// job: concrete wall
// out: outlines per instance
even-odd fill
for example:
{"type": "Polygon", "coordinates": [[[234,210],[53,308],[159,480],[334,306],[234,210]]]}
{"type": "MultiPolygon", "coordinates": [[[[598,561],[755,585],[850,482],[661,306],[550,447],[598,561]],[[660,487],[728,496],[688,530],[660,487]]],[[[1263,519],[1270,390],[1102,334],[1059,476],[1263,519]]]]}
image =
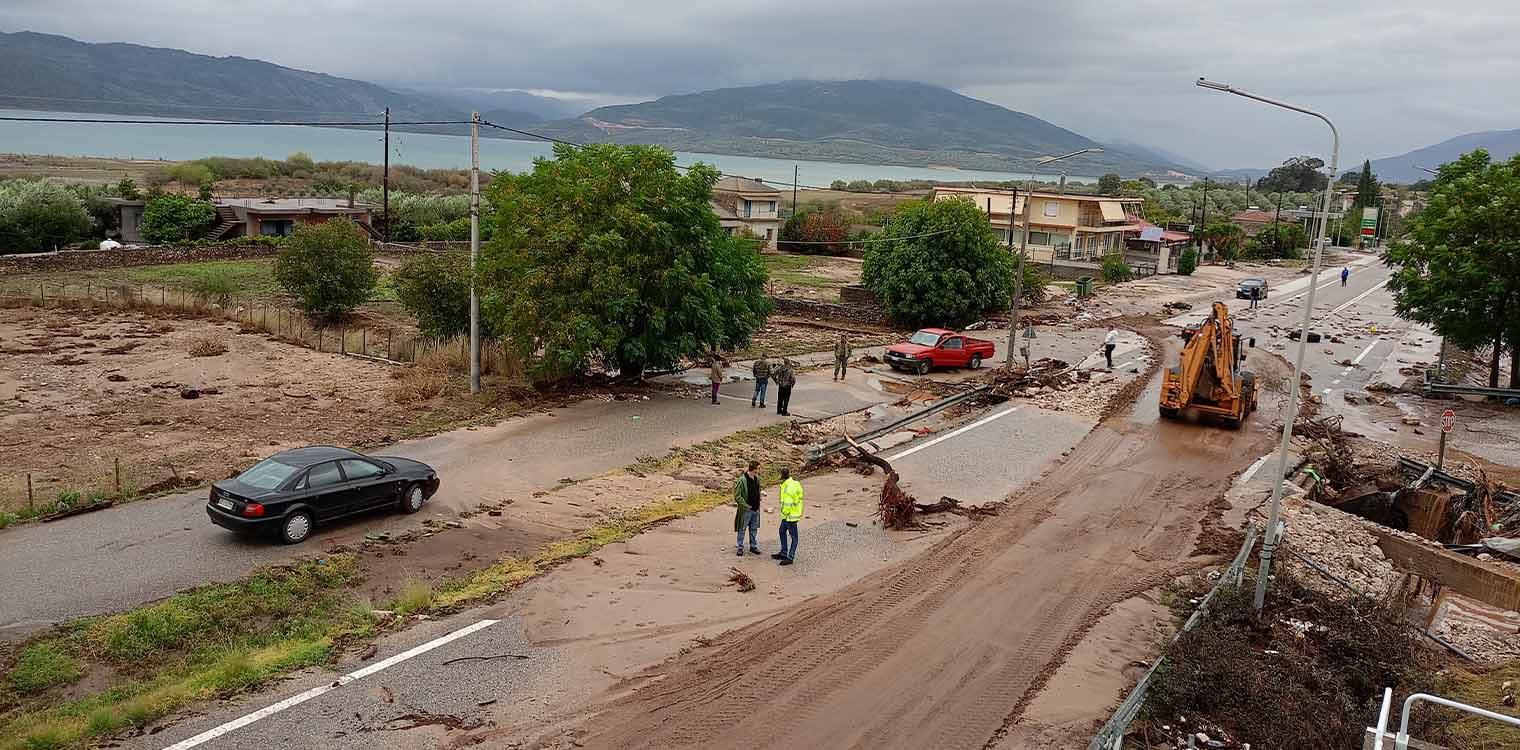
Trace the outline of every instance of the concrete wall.
{"type": "Polygon", "coordinates": [[[1440,583],[1466,596],[1503,609],[1520,611],[1520,577],[1509,575],[1472,558],[1450,552],[1427,543],[1410,540],[1367,522],[1364,527],[1377,538],[1379,547],[1396,567],[1416,573],[1426,578],[1440,583]]]}

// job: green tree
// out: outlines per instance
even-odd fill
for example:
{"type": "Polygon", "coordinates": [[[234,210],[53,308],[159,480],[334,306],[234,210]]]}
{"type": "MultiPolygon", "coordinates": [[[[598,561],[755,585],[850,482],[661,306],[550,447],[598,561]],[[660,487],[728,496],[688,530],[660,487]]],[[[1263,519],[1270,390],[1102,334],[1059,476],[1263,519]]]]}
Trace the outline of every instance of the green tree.
{"type": "Polygon", "coordinates": [[[849,222],[838,210],[830,208],[797,211],[784,223],[778,236],[778,249],[784,252],[819,255],[844,255],[849,249],[849,222]]]}
{"type": "Polygon", "coordinates": [[[44,180],[25,179],[0,182],[0,254],[48,251],[72,243],[88,235],[92,227],[92,220],[79,196],[64,185],[44,180]]]}
{"type": "Polygon", "coordinates": [[[1370,160],[1364,162],[1357,184],[1357,195],[1354,204],[1356,216],[1360,217],[1360,209],[1377,205],[1380,186],[1371,168],[1370,160]]]}
{"type": "Polygon", "coordinates": [[[1520,219],[1520,154],[1504,162],[1493,162],[1486,150],[1479,149],[1443,166],[1432,185],[1426,207],[1409,220],[1407,239],[1389,245],[1382,258],[1393,270],[1389,283],[1399,315],[1430,325],[1455,346],[1470,349],[1491,346],[1489,386],[1498,387],[1501,354],[1506,344],[1511,348],[1510,388],[1520,388],[1520,219]]]}
{"type": "Polygon", "coordinates": [[[1106,283],[1118,283],[1128,281],[1133,278],[1133,271],[1122,254],[1112,254],[1104,257],[1102,264],[1101,276],[1106,283]]]}
{"type": "Polygon", "coordinates": [[[216,217],[215,209],[209,204],[191,197],[175,194],[161,194],[148,200],[142,217],[142,234],[145,240],[154,243],[167,243],[195,239],[211,227],[216,217]]]}
{"type": "Polygon", "coordinates": [[[1265,226],[1248,242],[1247,255],[1254,259],[1301,258],[1309,240],[1300,224],[1284,222],[1265,226]]]}
{"type": "Polygon", "coordinates": [[[419,330],[426,335],[438,338],[445,338],[469,333],[470,266],[468,256],[462,253],[441,253],[423,252],[407,257],[394,273],[392,279],[399,301],[416,319],[419,330]]]}
{"type": "Polygon", "coordinates": [[[342,317],[367,301],[378,280],[368,239],[355,223],[345,218],[335,218],[320,224],[299,224],[275,260],[274,273],[277,282],[296,299],[299,307],[310,315],[331,319],[342,317]]]}
{"type": "Polygon", "coordinates": [[[1122,184],[1122,178],[1117,174],[1111,172],[1100,177],[1097,187],[1099,193],[1105,195],[1117,195],[1120,191],[1122,184]]]}
{"type": "Polygon", "coordinates": [[[129,200],[138,200],[142,199],[142,195],[134,180],[127,176],[123,176],[117,185],[117,193],[122,199],[129,200]]]}
{"type": "Polygon", "coordinates": [[[1257,182],[1257,192],[1312,192],[1324,190],[1329,178],[1308,163],[1296,162],[1273,168],[1267,176],[1257,182]]]}
{"type": "Polygon", "coordinates": [[[1221,260],[1230,261],[1238,257],[1245,243],[1244,231],[1237,225],[1224,221],[1213,221],[1199,233],[1199,238],[1208,245],[1209,250],[1215,253],[1221,260]]]}
{"type": "Polygon", "coordinates": [[[1197,251],[1193,248],[1189,247],[1183,251],[1178,260],[1178,266],[1177,273],[1180,275],[1189,276],[1193,274],[1196,269],[1198,257],[1197,251]]]}
{"type": "Polygon", "coordinates": [[[210,180],[205,180],[200,183],[198,187],[198,199],[209,204],[214,198],[214,181],[210,180]]]}
{"type": "Polygon", "coordinates": [[[683,173],[677,170],[673,153],[660,147],[605,145],[574,147],[555,146],[555,160],[539,159],[530,173],[498,175],[487,192],[497,218],[497,229],[481,260],[486,313],[502,336],[540,376],[563,376],[600,364],[635,379],[648,369],[674,367],[683,359],[744,345],[765,320],[771,305],[764,293],[766,273],[753,243],[726,235],[708,202],[719,172],[701,163],[683,173]]]}
{"type": "Polygon", "coordinates": [[[863,266],[862,281],[882,303],[888,315],[909,325],[937,324],[959,325],[1010,303],[1015,264],[1012,255],[1002,246],[981,210],[968,197],[951,200],[912,201],[901,204],[878,241],[867,245],[863,266]]]}

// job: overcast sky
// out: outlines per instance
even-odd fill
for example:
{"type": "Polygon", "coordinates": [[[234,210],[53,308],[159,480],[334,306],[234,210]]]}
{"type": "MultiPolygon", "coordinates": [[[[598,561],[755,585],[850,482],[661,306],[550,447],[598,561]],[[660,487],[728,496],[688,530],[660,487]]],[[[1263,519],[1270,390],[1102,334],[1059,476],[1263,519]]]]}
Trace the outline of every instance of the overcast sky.
{"type": "Polygon", "coordinates": [[[1415,2],[1408,0],[1282,0],[1268,3],[1231,0],[934,0],[770,0],[763,2],[480,0],[422,3],[411,0],[267,0],[233,3],[205,0],[0,0],[0,29],[58,33],[93,42],[120,41],[269,60],[279,64],[369,80],[576,92],[622,100],[789,79],[898,78],[938,84],[1031,114],[1100,140],[1119,138],[1161,147],[1216,168],[1271,165],[1299,152],[1328,156],[1327,128],[1310,118],[1193,86],[1199,75],[1326,112],[1342,129],[1343,165],[1368,157],[1390,156],[1470,131],[1520,128],[1520,1],[1415,2]]]}

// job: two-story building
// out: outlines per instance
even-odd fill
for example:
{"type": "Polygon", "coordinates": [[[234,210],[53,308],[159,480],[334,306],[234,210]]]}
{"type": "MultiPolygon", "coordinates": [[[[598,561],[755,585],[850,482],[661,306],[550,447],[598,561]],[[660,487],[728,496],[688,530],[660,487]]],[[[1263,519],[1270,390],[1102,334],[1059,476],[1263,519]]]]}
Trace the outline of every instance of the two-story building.
{"type": "MultiPolygon", "coordinates": [[[[1029,260],[1047,266],[1055,276],[1096,275],[1105,255],[1124,253],[1126,234],[1137,234],[1141,228],[1126,216],[1138,212],[1144,198],[1064,194],[1035,191],[1030,197],[1029,260]]],[[[1017,247],[1022,241],[1026,194],[1021,189],[1015,202],[1010,191],[980,188],[936,187],[934,194],[935,200],[969,199],[986,213],[989,222],[1006,244],[1012,231],[1012,243],[1017,247]]]]}
{"type": "Polygon", "coordinates": [[[723,226],[731,235],[742,227],[756,237],[764,239],[766,249],[775,249],[782,221],[779,212],[781,190],[769,186],[758,180],[734,176],[724,176],[713,188],[711,203],[723,226]]]}

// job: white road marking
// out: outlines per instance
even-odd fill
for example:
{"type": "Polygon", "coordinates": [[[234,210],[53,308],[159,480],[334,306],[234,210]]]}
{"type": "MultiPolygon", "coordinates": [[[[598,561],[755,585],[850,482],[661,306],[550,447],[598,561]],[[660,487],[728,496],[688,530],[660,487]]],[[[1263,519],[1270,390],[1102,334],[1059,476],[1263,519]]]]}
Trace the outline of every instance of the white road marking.
{"type": "MultiPolygon", "coordinates": [[[[1307,289],[1294,295],[1284,300],[1280,304],[1284,304],[1289,303],[1302,297],[1307,294],[1307,289]]],[[[1316,287],[1316,292],[1332,285],[1338,280],[1333,278],[1332,280],[1320,286],[1316,287]]]]}
{"type": "Polygon", "coordinates": [[[1320,323],[1344,310],[1387,284],[1389,280],[1385,279],[1377,284],[1348,301],[1330,311],[1316,320],[1316,324],[1320,323]]]}
{"type": "Polygon", "coordinates": [[[1359,365],[1370,353],[1377,344],[1378,342],[1374,341],[1365,348],[1357,357],[1352,360],[1352,365],[1359,365]]]}
{"type": "Polygon", "coordinates": [[[1322,393],[1324,396],[1328,396],[1331,392],[1333,388],[1328,388],[1323,389],[1322,393]]]}
{"type": "Polygon", "coordinates": [[[1242,473],[1238,481],[1241,483],[1248,482],[1267,461],[1268,456],[1262,456],[1255,461],[1246,471],[1242,473]]]}
{"type": "Polygon", "coordinates": [[[1339,378],[1332,381],[1332,386],[1337,385],[1338,385],[1343,381],[1339,378]]]}
{"type": "Polygon", "coordinates": [[[1019,407],[1012,407],[1000,412],[989,416],[921,444],[908,449],[891,456],[886,460],[895,461],[927,448],[934,446],[944,441],[985,425],[995,420],[1017,411],[1019,407]]]}
{"type": "Polygon", "coordinates": [[[1116,369],[1123,371],[1123,370],[1127,370],[1136,364],[1137,360],[1133,360],[1120,365],[1116,369]]]}
{"type": "Polygon", "coordinates": [[[497,620],[486,619],[475,623],[376,663],[342,676],[332,683],[311,689],[167,747],[163,750],[188,750],[258,721],[310,700],[352,682],[373,674],[496,624],[497,620]]]}

